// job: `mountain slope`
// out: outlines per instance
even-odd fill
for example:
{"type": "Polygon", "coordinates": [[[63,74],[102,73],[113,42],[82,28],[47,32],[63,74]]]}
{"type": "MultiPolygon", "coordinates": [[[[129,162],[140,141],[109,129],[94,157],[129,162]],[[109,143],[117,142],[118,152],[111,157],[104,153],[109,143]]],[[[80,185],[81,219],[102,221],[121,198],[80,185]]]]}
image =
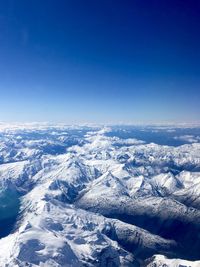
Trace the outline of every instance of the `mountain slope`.
{"type": "Polygon", "coordinates": [[[177,147],[160,145],[130,138],[123,139],[116,136],[107,136],[113,129],[94,127],[95,128],[49,127],[36,128],[6,128],[1,130],[0,154],[1,163],[0,168],[0,214],[0,266],[121,266],[161,266],[165,264],[172,266],[183,265],[190,261],[190,266],[198,266],[200,243],[199,233],[200,227],[200,172],[200,144],[196,143],[188,144],[177,147]]]}

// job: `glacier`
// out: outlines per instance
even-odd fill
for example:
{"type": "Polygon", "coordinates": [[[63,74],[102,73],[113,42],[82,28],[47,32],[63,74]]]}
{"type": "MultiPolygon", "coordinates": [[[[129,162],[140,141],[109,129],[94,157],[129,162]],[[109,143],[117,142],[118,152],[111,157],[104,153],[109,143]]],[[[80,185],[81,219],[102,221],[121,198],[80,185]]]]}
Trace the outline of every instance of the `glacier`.
{"type": "Polygon", "coordinates": [[[117,266],[175,267],[180,266],[196,267],[200,265],[200,130],[199,126],[176,125],[156,126],[117,126],[83,125],[77,126],[38,124],[18,124],[14,125],[0,124],[0,267],[31,266],[53,267],[82,266],[117,266]]]}

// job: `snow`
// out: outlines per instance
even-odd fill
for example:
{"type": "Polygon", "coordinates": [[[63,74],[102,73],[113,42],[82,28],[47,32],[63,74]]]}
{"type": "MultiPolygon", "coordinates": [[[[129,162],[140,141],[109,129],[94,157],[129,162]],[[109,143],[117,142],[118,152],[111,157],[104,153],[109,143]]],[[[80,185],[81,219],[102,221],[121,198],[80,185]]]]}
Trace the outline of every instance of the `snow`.
{"type": "Polygon", "coordinates": [[[175,266],[186,265],[194,267],[198,266],[197,255],[197,249],[200,244],[197,233],[200,225],[200,173],[196,170],[200,169],[200,144],[196,143],[183,145],[178,147],[160,145],[153,143],[149,144],[134,138],[122,139],[118,137],[110,137],[106,134],[112,131],[112,127],[75,127],[40,125],[27,125],[1,126],[0,159],[0,180],[1,190],[14,190],[20,195],[20,213],[12,232],[0,240],[0,266],[4,267],[23,266],[90,266],[140,266],[141,261],[148,266],[175,266]],[[171,233],[174,221],[180,221],[186,234],[182,236],[171,233]],[[45,148],[58,145],[63,149],[53,151],[45,148]],[[70,133],[71,129],[80,131],[84,129],[87,133],[70,133]],[[190,252],[185,252],[194,242],[194,249],[190,252]],[[189,261],[178,259],[178,256],[191,258],[189,261]],[[67,144],[69,140],[73,140],[72,145],[67,144]],[[190,224],[192,228],[184,228],[190,224]],[[180,246],[185,248],[182,253],[180,246]]]}
{"type": "Polygon", "coordinates": [[[185,260],[177,259],[167,259],[165,256],[161,255],[156,255],[149,264],[148,262],[145,266],[148,267],[181,267],[199,267],[200,265],[200,261],[195,261],[193,262],[185,260]]]}

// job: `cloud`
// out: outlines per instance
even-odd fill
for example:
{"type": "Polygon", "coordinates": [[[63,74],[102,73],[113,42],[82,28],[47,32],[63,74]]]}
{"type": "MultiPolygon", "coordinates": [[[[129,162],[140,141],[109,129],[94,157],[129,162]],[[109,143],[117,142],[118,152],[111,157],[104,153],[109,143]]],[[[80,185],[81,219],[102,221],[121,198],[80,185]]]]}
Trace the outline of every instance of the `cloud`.
{"type": "Polygon", "coordinates": [[[174,139],[176,140],[185,141],[191,143],[196,143],[200,142],[200,136],[188,135],[184,135],[180,136],[175,136],[174,139]]]}

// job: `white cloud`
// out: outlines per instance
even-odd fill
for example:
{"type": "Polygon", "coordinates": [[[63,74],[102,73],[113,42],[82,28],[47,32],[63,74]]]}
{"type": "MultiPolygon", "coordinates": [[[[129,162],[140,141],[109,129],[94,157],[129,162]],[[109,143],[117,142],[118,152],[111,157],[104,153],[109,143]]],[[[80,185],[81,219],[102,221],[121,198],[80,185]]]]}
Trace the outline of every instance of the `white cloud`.
{"type": "Polygon", "coordinates": [[[188,135],[181,135],[183,136],[178,136],[174,137],[174,139],[188,142],[193,143],[198,143],[200,140],[200,136],[188,135]]]}

